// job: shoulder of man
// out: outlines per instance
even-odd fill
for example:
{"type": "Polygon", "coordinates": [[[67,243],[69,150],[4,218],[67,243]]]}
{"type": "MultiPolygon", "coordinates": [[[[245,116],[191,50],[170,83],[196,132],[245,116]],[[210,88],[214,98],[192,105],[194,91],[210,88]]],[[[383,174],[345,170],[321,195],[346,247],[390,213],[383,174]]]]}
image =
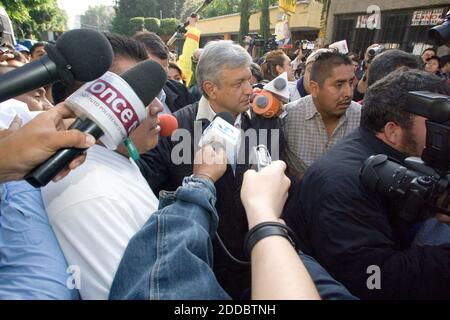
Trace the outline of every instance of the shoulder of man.
{"type": "Polygon", "coordinates": [[[186,106],[195,102],[195,100],[191,94],[185,86],[177,81],[168,79],[163,88],[169,98],[173,101],[172,103],[173,105],[168,107],[174,112],[186,106]]]}
{"type": "Polygon", "coordinates": [[[176,117],[178,122],[179,128],[187,128],[191,126],[195,120],[198,110],[198,102],[194,102],[196,103],[189,104],[173,113],[173,117],[174,115],[176,117]]]}

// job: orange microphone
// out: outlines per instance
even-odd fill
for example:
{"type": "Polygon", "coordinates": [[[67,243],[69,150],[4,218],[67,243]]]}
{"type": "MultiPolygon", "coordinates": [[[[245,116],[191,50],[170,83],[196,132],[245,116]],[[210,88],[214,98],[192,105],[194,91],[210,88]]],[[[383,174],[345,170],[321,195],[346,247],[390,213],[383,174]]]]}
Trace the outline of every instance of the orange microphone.
{"type": "Polygon", "coordinates": [[[167,137],[171,136],[174,131],[178,128],[178,123],[177,118],[170,114],[163,114],[158,116],[159,120],[159,125],[161,129],[159,133],[161,137],[167,137]]]}
{"type": "Polygon", "coordinates": [[[256,89],[254,90],[255,95],[253,99],[252,108],[255,113],[261,115],[266,118],[276,117],[280,115],[282,111],[282,104],[280,100],[272,93],[266,90],[256,89]]]}

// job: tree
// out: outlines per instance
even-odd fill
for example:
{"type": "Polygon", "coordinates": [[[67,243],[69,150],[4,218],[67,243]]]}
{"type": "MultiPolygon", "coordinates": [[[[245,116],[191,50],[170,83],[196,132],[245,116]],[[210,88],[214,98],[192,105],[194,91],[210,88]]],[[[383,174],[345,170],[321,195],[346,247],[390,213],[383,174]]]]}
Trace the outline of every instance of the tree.
{"type": "Polygon", "coordinates": [[[11,19],[15,30],[19,37],[24,38],[31,38],[38,37],[40,33],[48,31],[65,31],[67,27],[67,16],[65,12],[59,8],[56,0],[1,0],[0,5],[3,5],[11,19]]]}
{"type": "Polygon", "coordinates": [[[183,6],[185,2],[185,0],[159,0],[160,4],[159,5],[159,10],[161,10],[162,16],[162,18],[180,18],[180,14],[183,6]]]}
{"type": "Polygon", "coordinates": [[[116,13],[116,14],[113,20],[113,31],[119,33],[131,35],[132,33],[130,19],[137,17],[159,17],[159,4],[157,0],[118,0],[114,8],[116,13]]]}
{"type": "Polygon", "coordinates": [[[267,41],[271,34],[270,33],[270,25],[269,4],[269,0],[261,0],[261,7],[260,28],[260,33],[262,37],[265,41],[267,41]]]}
{"type": "Polygon", "coordinates": [[[112,28],[112,21],[114,17],[115,13],[114,8],[109,6],[101,5],[96,6],[89,6],[88,10],[80,17],[81,27],[84,28],[91,28],[95,29],[99,31],[106,32],[110,31],[112,28]]]}
{"type": "Polygon", "coordinates": [[[238,38],[241,45],[243,45],[244,44],[243,37],[249,34],[249,24],[250,14],[251,16],[250,10],[251,0],[242,0],[240,6],[240,13],[241,11],[240,20],[240,25],[239,34],[238,38]]]}

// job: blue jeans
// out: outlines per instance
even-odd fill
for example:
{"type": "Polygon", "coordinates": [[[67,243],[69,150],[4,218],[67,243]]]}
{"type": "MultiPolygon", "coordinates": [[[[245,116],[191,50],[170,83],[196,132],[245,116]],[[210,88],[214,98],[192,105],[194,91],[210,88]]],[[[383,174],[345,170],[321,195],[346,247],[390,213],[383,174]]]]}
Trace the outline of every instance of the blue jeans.
{"type": "MultiPolygon", "coordinates": [[[[160,209],[151,216],[144,226],[130,241],[115,276],[110,293],[110,299],[137,299],[186,300],[195,299],[199,300],[210,299],[221,300],[230,299],[229,295],[220,287],[212,270],[213,264],[212,244],[211,240],[217,230],[218,222],[218,216],[214,206],[216,199],[214,186],[210,183],[201,179],[185,178],[182,186],[174,193],[160,193],[160,209]]],[[[314,281],[320,294],[323,299],[356,299],[340,283],[335,280],[312,258],[301,253],[300,256],[314,281]]]]}
{"type": "Polygon", "coordinates": [[[40,189],[34,188],[25,181],[5,183],[2,188],[0,219],[0,300],[5,299],[79,299],[78,290],[70,290],[66,284],[70,276],[67,272],[67,263],[48,220],[42,199],[40,189]]]}

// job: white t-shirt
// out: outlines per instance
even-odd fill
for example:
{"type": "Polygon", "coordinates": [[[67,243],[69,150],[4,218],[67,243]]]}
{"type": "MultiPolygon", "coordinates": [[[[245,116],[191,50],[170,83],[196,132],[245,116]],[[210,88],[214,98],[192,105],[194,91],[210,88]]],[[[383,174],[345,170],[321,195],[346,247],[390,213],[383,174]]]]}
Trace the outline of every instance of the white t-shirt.
{"type": "Polygon", "coordinates": [[[22,120],[22,124],[24,125],[40,112],[33,112],[29,111],[27,104],[14,99],[10,99],[1,103],[0,104],[0,129],[8,129],[15,116],[19,115],[22,120]]]}
{"type": "Polygon", "coordinates": [[[95,145],[88,150],[85,163],[75,170],[71,171],[69,175],[56,184],[52,182],[41,189],[49,220],[52,226],[69,265],[80,271],[80,292],[82,299],[107,299],[113,279],[121,259],[130,239],[143,225],[158,207],[158,201],[154,194],[136,166],[128,159],[112,151],[100,146],[95,145]]]}

